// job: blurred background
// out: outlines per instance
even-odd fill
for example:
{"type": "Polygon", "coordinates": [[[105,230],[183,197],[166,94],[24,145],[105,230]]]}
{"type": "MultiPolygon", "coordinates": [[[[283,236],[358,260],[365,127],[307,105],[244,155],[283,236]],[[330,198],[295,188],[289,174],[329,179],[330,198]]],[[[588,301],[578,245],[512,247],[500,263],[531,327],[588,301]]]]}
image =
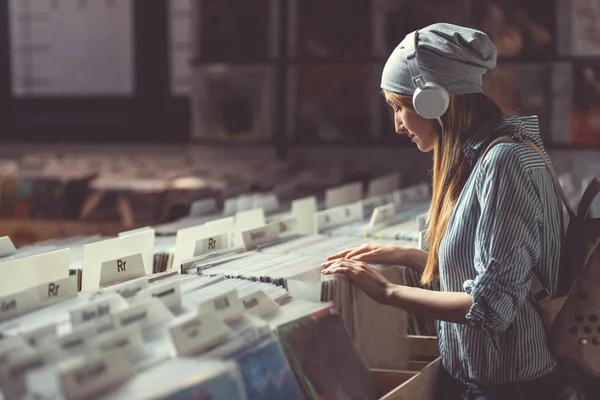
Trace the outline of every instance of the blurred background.
{"type": "Polygon", "coordinates": [[[600,175],[600,0],[56,0],[0,0],[0,233],[23,243],[66,234],[103,231],[106,235],[130,227],[166,222],[189,213],[192,202],[209,197],[223,205],[226,199],[245,193],[270,190],[282,198],[396,171],[403,172],[403,185],[427,180],[432,160],[394,132],[392,117],[378,86],[385,59],[408,32],[435,22],[450,22],[481,29],[490,35],[498,50],[499,66],[485,76],[485,92],[513,113],[539,115],[542,134],[566,190],[577,200],[591,176],[600,175]]]}

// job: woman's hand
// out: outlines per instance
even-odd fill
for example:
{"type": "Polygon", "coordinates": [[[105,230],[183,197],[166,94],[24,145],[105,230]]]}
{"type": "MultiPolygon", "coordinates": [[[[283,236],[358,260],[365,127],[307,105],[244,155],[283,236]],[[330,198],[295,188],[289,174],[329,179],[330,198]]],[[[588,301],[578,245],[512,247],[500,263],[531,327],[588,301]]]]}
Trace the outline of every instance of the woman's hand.
{"type": "Polygon", "coordinates": [[[395,286],[390,282],[377,270],[363,262],[352,259],[339,258],[334,260],[329,261],[323,264],[323,269],[322,274],[327,275],[335,274],[344,276],[349,279],[366,293],[371,298],[381,304],[387,304],[390,290],[395,286]]]}
{"type": "Polygon", "coordinates": [[[349,259],[357,261],[361,261],[367,263],[392,264],[399,264],[401,265],[405,262],[404,257],[407,252],[407,248],[399,245],[389,244],[365,244],[361,246],[353,249],[348,249],[333,255],[327,257],[327,261],[330,261],[342,259],[349,259]]]}

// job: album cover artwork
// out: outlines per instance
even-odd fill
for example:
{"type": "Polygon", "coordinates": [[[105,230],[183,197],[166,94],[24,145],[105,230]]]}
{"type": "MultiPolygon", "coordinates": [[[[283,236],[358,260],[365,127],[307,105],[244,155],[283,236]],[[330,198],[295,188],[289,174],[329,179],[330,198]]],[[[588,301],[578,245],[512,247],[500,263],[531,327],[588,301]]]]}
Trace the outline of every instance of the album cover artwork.
{"type": "Polygon", "coordinates": [[[246,393],[248,400],[259,400],[267,398],[271,400],[302,400],[305,398],[302,391],[277,339],[273,337],[267,340],[247,348],[236,354],[231,358],[237,362],[243,380],[246,393]]]}
{"type": "Polygon", "coordinates": [[[339,314],[330,309],[326,309],[277,327],[277,333],[294,371],[308,398],[312,400],[357,398],[364,399],[378,399],[380,394],[376,384],[364,359],[356,346],[339,314]]]}
{"type": "Polygon", "coordinates": [[[552,73],[551,65],[534,63],[510,63],[508,64],[501,64],[486,73],[483,78],[484,88],[484,93],[492,99],[502,108],[505,113],[523,115],[537,115],[539,119],[540,133],[543,139],[550,137],[550,121],[552,104],[549,98],[549,89],[551,85],[552,73]]]}
{"type": "Polygon", "coordinates": [[[192,72],[192,101],[193,137],[198,139],[222,141],[267,141],[271,136],[272,130],[274,98],[274,82],[272,68],[267,66],[240,66],[222,64],[210,66],[197,67],[192,72]]]}
{"type": "Polygon", "coordinates": [[[296,0],[291,2],[291,16],[295,23],[291,24],[290,39],[291,43],[290,52],[290,57],[325,59],[342,59],[373,57],[372,36],[373,29],[372,18],[372,0],[296,0]],[[297,29],[293,29],[294,25],[297,29]]]}
{"type": "Polygon", "coordinates": [[[473,2],[473,19],[474,27],[480,29],[488,34],[496,47],[499,58],[537,59],[542,60],[550,58],[556,55],[556,33],[555,8],[551,2],[540,12],[540,0],[478,0],[473,2]]]}
{"type": "Polygon", "coordinates": [[[199,60],[206,62],[251,61],[263,61],[276,56],[278,35],[276,29],[278,22],[277,17],[279,0],[196,0],[197,9],[195,14],[197,19],[195,24],[197,37],[195,41],[197,48],[195,52],[199,60]]]}
{"type": "Polygon", "coordinates": [[[375,25],[376,33],[377,52],[379,56],[387,57],[402,40],[411,32],[435,23],[444,22],[462,25],[468,25],[467,5],[465,0],[422,0],[418,1],[410,0],[373,0],[376,21],[375,25]]]}
{"type": "Polygon", "coordinates": [[[299,144],[357,144],[368,143],[372,142],[371,116],[372,98],[377,89],[374,84],[372,68],[368,66],[337,66],[299,66],[295,71],[291,71],[295,95],[290,112],[293,119],[293,142],[299,144]]]}
{"type": "Polygon", "coordinates": [[[574,100],[573,104],[570,137],[571,144],[600,146],[600,64],[580,64],[575,66],[574,81],[574,100]]]}

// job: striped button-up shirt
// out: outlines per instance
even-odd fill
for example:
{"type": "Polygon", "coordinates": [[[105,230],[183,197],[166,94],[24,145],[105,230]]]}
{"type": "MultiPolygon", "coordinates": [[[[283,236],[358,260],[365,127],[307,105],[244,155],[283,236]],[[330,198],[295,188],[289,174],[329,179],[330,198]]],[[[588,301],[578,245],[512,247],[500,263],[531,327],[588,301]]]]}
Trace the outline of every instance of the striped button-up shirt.
{"type": "Polygon", "coordinates": [[[521,117],[508,115],[480,129],[465,143],[464,152],[472,162],[472,170],[458,201],[439,249],[440,290],[457,292],[465,291],[471,296],[473,304],[467,316],[468,324],[439,323],[439,343],[444,367],[453,376],[464,383],[483,387],[491,385],[530,380],[551,372],[556,367],[556,359],[548,349],[544,324],[530,295],[531,275],[533,270],[553,295],[557,287],[560,246],[563,236],[563,207],[550,175],[541,157],[525,144],[516,142],[498,144],[481,160],[481,155],[492,140],[502,134],[517,132],[533,141],[545,153],[539,133],[537,117],[521,117]]]}

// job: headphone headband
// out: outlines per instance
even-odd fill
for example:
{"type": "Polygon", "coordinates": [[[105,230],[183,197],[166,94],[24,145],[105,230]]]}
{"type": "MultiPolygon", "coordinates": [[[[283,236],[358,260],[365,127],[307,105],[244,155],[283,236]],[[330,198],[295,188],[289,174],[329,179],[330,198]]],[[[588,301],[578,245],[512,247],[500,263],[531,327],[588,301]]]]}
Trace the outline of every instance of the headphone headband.
{"type": "Polygon", "coordinates": [[[418,62],[417,56],[418,34],[418,30],[413,33],[414,40],[414,44],[413,49],[406,57],[408,64],[409,70],[411,74],[413,83],[417,89],[418,88],[422,89],[425,87],[426,81],[421,72],[418,62]]]}
{"type": "Polygon", "coordinates": [[[446,89],[442,86],[433,82],[427,82],[422,73],[418,61],[418,30],[413,33],[414,39],[414,49],[406,55],[407,62],[413,83],[416,89],[413,95],[413,105],[416,112],[421,116],[427,119],[436,119],[441,122],[440,118],[446,111],[449,104],[449,94],[446,89]]]}

